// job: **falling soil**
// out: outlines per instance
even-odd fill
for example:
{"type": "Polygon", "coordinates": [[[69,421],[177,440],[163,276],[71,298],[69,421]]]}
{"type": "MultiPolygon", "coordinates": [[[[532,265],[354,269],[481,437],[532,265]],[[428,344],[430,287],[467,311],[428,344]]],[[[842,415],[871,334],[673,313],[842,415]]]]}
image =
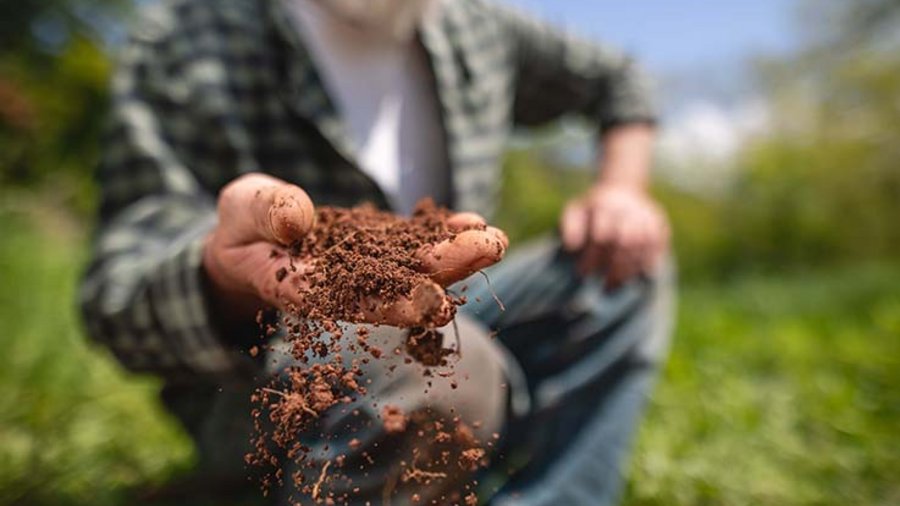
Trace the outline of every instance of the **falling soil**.
{"type": "MultiPolygon", "coordinates": [[[[340,339],[347,324],[372,321],[372,315],[390,311],[394,301],[410,301],[423,314],[409,325],[404,353],[424,366],[427,375],[430,367],[447,365],[449,356],[462,350],[443,348],[443,335],[434,329],[452,320],[457,306],[465,301],[437,289],[430,298],[417,298],[421,287],[437,286],[424,272],[421,252],[442,241],[453,240],[458,230],[451,231],[446,221],[452,214],[427,200],[419,203],[411,218],[405,218],[364,205],[348,209],[320,206],[314,228],[289,249],[290,269],[280,269],[275,276],[281,287],[299,292],[301,305],[285,302],[284,324],[294,364],[266,387],[258,389],[252,397],[257,406],[252,413],[256,433],[253,438],[255,451],[246,456],[246,464],[271,469],[262,480],[262,491],[267,494],[272,487],[285,485],[284,467],[291,462],[299,469],[308,468],[317,479],[313,482],[300,470],[288,478],[295,490],[316,504],[347,504],[352,498],[327,493],[330,480],[340,479],[336,471],[344,465],[344,455],[320,464],[309,458],[310,450],[297,436],[313,428],[321,414],[340,403],[349,404],[366,395],[361,363],[384,358],[384,351],[369,343],[367,326],[356,327],[356,338],[349,346],[340,339]],[[357,358],[345,363],[342,347],[348,347],[357,358]],[[302,280],[291,285],[291,278],[302,280]]],[[[385,434],[412,433],[422,441],[400,465],[396,479],[386,485],[393,488],[397,481],[429,484],[461,470],[472,472],[487,464],[486,452],[463,420],[436,420],[419,413],[404,413],[399,407],[388,405],[381,407],[381,421],[385,434]]],[[[440,500],[429,504],[478,504],[471,483],[440,500]]],[[[354,437],[348,445],[352,452],[360,448],[362,443],[354,437]]],[[[291,503],[308,503],[303,497],[291,496],[291,503]]],[[[264,336],[270,336],[276,331],[269,325],[264,336]]],[[[392,491],[385,488],[385,496],[389,501],[392,491]]],[[[251,354],[255,357],[261,350],[255,346],[251,354]]],[[[419,503],[418,492],[410,499],[419,503]]],[[[273,257],[285,254],[273,251],[273,257]]]]}
{"type": "Polygon", "coordinates": [[[396,433],[401,433],[406,430],[407,424],[407,416],[399,407],[387,405],[382,411],[383,428],[385,432],[389,434],[396,433]]]}

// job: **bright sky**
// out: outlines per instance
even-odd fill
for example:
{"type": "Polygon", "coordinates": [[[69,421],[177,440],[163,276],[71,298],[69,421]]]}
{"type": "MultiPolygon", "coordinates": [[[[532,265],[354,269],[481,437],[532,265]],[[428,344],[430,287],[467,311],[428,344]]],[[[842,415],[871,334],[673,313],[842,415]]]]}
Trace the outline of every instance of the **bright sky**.
{"type": "Polygon", "coordinates": [[[642,60],[654,72],[667,73],[706,64],[715,64],[743,59],[756,53],[778,53],[791,49],[795,41],[795,0],[504,0],[552,22],[572,29],[578,33],[618,45],[642,60]]]}
{"type": "MultiPolygon", "coordinates": [[[[591,38],[613,44],[629,52],[657,78],[663,114],[662,132],[658,145],[661,156],[673,162],[678,171],[671,176],[688,186],[718,185],[729,178],[727,173],[709,173],[708,166],[724,167],[748,137],[765,130],[768,123],[767,105],[755,93],[748,63],[754,56],[777,56],[791,51],[798,42],[797,4],[802,0],[501,0],[517,6],[550,22],[591,38]]],[[[576,133],[575,138],[563,144],[561,151],[576,161],[587,160],[593,148],[593,138],[589,134],[580,139],[576,133]]]]}

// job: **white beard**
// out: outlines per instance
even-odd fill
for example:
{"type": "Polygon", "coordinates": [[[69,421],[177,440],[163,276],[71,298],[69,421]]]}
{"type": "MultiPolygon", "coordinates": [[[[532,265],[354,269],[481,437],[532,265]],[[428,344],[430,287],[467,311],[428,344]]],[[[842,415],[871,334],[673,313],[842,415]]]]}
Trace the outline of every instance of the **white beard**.
{"type": "Polygon", "coordinates": [[[354,26],[368,31],[381,33],[399,41],[409,41],[414,35],[416,30],[429,12],[438,4],[439,0],[318,0],[321,5],[354,26]]]}

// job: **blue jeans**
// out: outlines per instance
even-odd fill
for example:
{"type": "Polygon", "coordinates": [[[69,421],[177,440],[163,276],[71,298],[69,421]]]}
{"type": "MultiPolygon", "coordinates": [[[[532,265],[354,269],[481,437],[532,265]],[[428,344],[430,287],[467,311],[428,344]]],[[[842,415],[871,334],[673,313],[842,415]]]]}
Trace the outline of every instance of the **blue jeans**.
{"type": "Polygon", "coordinates": [[[462,310],[498,332],[498,338],[515,359],[525,386],[511,404],[521,412],[508,419],[504,447],[499,454],[505,456],[495,471],[485,476],[485,488],[495,487],[491,474],[511,475],[490,503],[494,505],[608,505],[617,503],[622,481],[622,467],[649,390],[668,348],[673,310],[673,278],[668,266],[651,279],[638,279],[608,294],[597,276],[582,278],[576,274],[573,258],[561,251],[557,240],[543,239],[515,250],[502,262],[486,271],[491,282],[471,283],[467,291],[469,302],[462,310]],[[506,308],[504,312],[493,299],[491,287],[506,308]]]}

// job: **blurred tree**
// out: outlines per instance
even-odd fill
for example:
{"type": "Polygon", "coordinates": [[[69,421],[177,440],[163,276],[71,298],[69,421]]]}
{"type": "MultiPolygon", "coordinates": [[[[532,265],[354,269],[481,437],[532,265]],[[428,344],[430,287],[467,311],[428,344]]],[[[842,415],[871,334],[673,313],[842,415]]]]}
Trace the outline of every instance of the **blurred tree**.
{"type": "Polygon", "coordinates": [[[893,1],[869,0],[857,3],[833,3],[818,16],[832,21],[816,25],[822,30],[807,49],[793,58],[767,65],[763,70],[774,117],[771,134],[750,145],[741,161],[743,178],[725,215],[738,226],[729,255],[772,266],[900,255],[900,230],[895,221],[900,212],[900,148],[895,139],[900,126],[900,41],[895,32],[900,25],[900,4],[893,1]]]}
{"type": "MultiPolygon", "coordinates": [[[[900,257],[900,227],[895,223],[900,212],[900,146],[895,139],[900,127],[900,4],[894,0],[867,0],[852,2],[831,1],[802,4],[801,27],[807,30],[805,46],[789,57],[759,62],[757,74],[771,114],[770,131],[748,142],[735,162],[738,175],[733,185],[715,194],[687,191],[667,181],[658,181],[655,190],[671,215],[681,271],[685,279],[732,276],[751,270],[777,270],[861,260],[900,257]]],[[[507,159],[506,176],[499,220],[514,239],[523,239],[553,227],[564,200],[582,188],[588,178],[560,168],[533,146],[513,151],[507,159]]]]}
{"type": "Polygon", "coordinates": [[[61,181],[56,187],[66,189],[68,199],[78,207],[87,207],[90,199],[89,173],[96,157],[98,138],[105,104],[109,65],[104,42],[116,31],[117,21],[128,12],[130,2],[126,0],[39,0],[28,2],[5,2],[0,20],[0,185],[43,185],[53,180],[61,181]]]}
{"type": "Polygon", "coordinates": [[[3,14],[0,18],[0,53],[27,53],[31,56],[37,56],[36,51],[45,50],[57,43],[63,42],[68,35],[74,33],[89,33],[103,30],[103,24],[117,14],[124,13],[129,3],[123,0],[33,0],[26,2],[7,2],[3,8],[3,14]]]}

